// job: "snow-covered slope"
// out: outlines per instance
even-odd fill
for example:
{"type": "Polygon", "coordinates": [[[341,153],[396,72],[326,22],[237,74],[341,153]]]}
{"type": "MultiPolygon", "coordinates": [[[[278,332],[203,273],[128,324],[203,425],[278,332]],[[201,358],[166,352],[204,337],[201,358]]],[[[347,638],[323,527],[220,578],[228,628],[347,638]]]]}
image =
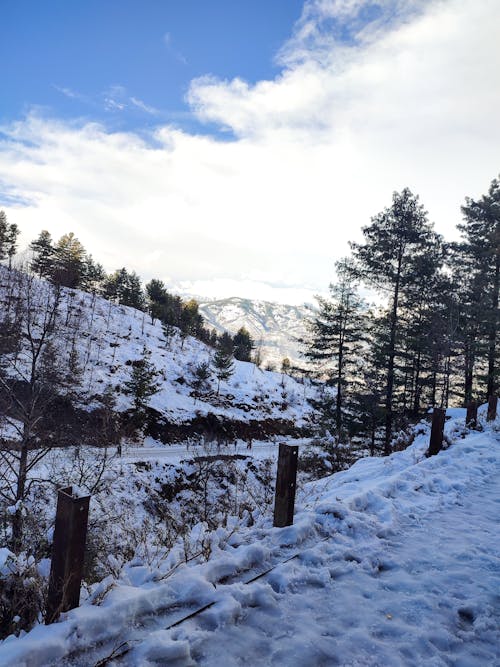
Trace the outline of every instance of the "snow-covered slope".
{"type": "Polygon", "coordinates": [[[300,491],[294,526],[274,530],[271,515],[263,515],[254,526],[232,531],[222,528],[213,535],[211,558],[205,563],[175,561],[175,554],[154,569],[135,559],[98,606],[85,605],[66,614],[60,622],[49,627],[41,625],[20,639],[12,638],[0,644],[0,664],[25,665],[88,665],[109,657],[108,665],[238,665],[249,661],[257,665],[423,666],[485,667],[500,664],[499,552],[498,513],[500,498],[500,423],[485,426],[484,433],[464,431],[464,411],[455,410],[445,429],[451,446],[433,458],[425,458],[430,432],[421,433],[407,450],[382,458],[359,460],[351,469],[306,486],[300,491]]]}
{"type": "MultiPolygon", "coordinates": [[[[62,364],[69,364],[71,355],[76,350],[80,371],[78,394],[81,402],[87,409],[92,407],[94,397],[111,388],[115,394],[118,409],[124,410],[132,406],[132,398],[124,392],[124,385],[130,377],[132,363],[142,357],[144,348],[150,353],[149,359],[159,373],[160,390],[150,399],[150,407],[156,410],[168,422],[177,424],[184,423],[211,413],[223,419],[248,423],[266,420],[286,420],[291,424],[302,426],[310,411],[307,397],[312,388],[280,373],[264,371],[250,363],[235,361],[233,375],[226,381],[221,382],[219,395],[214,374],[201,394],[194,395],[193,387],[195,367],[201,363],[211,361],[213,350],[190,336],[183,343],[178,333],[166,340],[159,322],[152,323],[149,316],[132,308],[117,305],[97,296],[76,290],[63,289],[57,325],[58,355],[62,364]]],[[[4,267],[0,267],[0,297],[5,304],[8,276],[4,267]]],[[[51,286],[41,280],[35,289],[48,292],[51,286]]]]}
{"type": "Polygon", "coordinates": [[[287,357],[295,364],[303,364],[300,345],[297,340],[306,336],[306,319],[310,318],[312,313],[311,309],[305,306],[294,306],[255,300],[235,297],[231,298],[200,302],[200,309],[209,324],[219,331],[228,331],[234,334],[243,326],[249,331],[255,342],[259,346],[264,364],[272,363],[279,371],[283,358],[287,357]]]}

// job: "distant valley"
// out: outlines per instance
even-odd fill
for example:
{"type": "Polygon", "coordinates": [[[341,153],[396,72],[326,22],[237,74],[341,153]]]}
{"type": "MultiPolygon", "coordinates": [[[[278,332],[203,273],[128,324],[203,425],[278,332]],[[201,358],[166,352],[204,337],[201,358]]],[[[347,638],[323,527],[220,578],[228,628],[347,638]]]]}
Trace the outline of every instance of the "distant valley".
{"type": "Polygon", "coordinates": [[[273,364],[279,371],[283,357],[288,357],[293,364],[303,364],[300,345],[298,340],[307,334],[306,320],[311,317],[312,307],[305,304],[301,306],[286,305],[264,301],[247,299],[236,297],[222,299],[212,300],[200,300],[200,310],[209,325],[213,327],[219,332],[226,330],[234,334],[243,326],[249,331],[256,344],[260,349],[263,364],[273,364]]]}

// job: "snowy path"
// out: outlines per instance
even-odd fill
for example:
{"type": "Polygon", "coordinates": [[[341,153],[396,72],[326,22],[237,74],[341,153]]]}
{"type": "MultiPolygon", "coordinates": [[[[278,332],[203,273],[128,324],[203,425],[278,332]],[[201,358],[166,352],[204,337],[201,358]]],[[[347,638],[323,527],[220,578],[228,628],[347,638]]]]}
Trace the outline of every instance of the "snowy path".
{"type": "MultiPolygon", "coordinates": [[[[293,561],[268,578],[273,594],[262,586],[261,597],[265,597],[266,604],[244,610],[237,624],[225,626],[210,634],[211,619],[208,613],[198,624],[201,637],[192,654],[198,664],[210,665],[244,665],[250,656],[253,665],[369,665],[373,667],[404,665],[463,666],[500,664],[500,561],[494,547],[496,537],[491,530],[500,515],[498,499],[491,503],[493,480],[478,479],[463,503],[456,497],[453,505],[445,504],[426,516],[416,512],[400,517],[401,532],[344,553],[338,561],[339,546],[328,542],[306,552],[300,562],[293,561]],[[496,636],[498,651],[493,650],[496,636]]],[[[185,629],[187,637],[194,629],[185,629]]]]}
{"type": "Polygon", "coordinates": [[[128,448],[123,451],[123,461],[160,460],[166,459],[171,461],[178,462],[183,459],[206,454],[213,455],[219,454],[224,455],[229,455],[238,454],[255,458],[276,458],[279,449],[278,442],[284,442],[295,445],[302,446],[309,444],[310,440],[306,438],[298,439],[292,439],[285,437],[281,437],[275,441],[254,441],[250,450],[243,441],[238,441],[237,446],[230,445],[222,446],[218,451],[216,447],[212,447],[208,453],[199,447],[187,447],[183,445],[162,445],[164,446],[128,448]]]}
{"type": "MultiPolygon", "coordinates": [[[[496,527],[500,513],[498,441],[471,434],[468,446],[463,443],[434,459],[423,462],[391,477],[390,462],[385,484],[368,472],[355,478],[350,470],[334,499],[346,503],[351,511],[341,518],[348,525],[327,542],[321,542],[250,586],[235,583],[214,607],[171,631],[159,630],[134,649],[121,664],[130,666],[165,664],[220,666],[243,664],[301,666],[333,665],[378,667],[415,666],[479,667],[500,665],[500,544],[496,527]],[[496,448],[495,457],[488,454],[491,446],[496,448]]],[[[336,509],[324,506],[325,516],[336,509]]]]}

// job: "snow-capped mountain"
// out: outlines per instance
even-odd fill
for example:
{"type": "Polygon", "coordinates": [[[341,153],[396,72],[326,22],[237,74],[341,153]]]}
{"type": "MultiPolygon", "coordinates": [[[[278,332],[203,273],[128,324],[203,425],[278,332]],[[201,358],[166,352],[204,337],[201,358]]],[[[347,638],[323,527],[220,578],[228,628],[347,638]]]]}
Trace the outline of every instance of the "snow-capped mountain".
{"type": "Polygon", "coordinates": [[[306,335],[306,321],[312,314],[311,306],[306,305],[300,306],[287,305],[257,300],[253,300],[236,297],[222,299],[200,301],[200,309],[208,324],[212,326],[218,331],[226,330],[234,334],[243,326],[249,331],[256,344],[260,349],[261,355],[264,365],[268,363],[272,364],[279,370],[283,358],[288,357],[293,364],[303,364],[299,339],[306,335]]]}

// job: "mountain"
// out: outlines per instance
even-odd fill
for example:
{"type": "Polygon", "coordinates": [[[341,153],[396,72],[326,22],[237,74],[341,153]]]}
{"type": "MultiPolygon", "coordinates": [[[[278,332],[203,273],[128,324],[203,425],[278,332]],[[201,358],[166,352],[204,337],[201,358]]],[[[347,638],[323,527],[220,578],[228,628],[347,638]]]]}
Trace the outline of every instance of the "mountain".
{"type": "Polygon", "coordinates": [[[271,363],[278,371],[283,358],[288,357],[293,364],[303,365],[303,358],[301,354],[301,347],[298,340],[307,334],[306,319],[311,317],[311,307],[307,305],[295,306],[257,300],[253,300],[235,297],[215,300],[201,301],[199,308],[208,323],[220,332],[226,330],[234,334],[243,326],[249,331],[255,342],[260,348],[264,366],[271,363]]]}

